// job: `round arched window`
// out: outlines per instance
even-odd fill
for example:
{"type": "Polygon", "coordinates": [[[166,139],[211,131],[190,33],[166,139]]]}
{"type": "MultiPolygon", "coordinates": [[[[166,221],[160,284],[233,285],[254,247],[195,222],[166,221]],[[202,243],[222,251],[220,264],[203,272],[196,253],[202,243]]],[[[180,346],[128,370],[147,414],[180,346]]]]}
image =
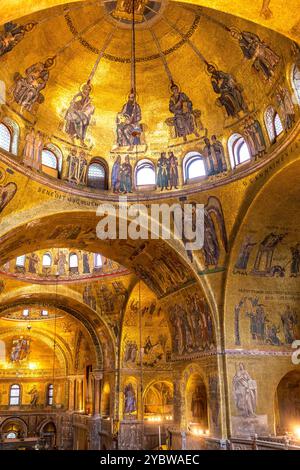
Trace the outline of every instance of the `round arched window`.
{"type": "Polygon", "coordinates": [[[102,189],[100,190],[106,189],[106,171],[104,165],[103,165],[99,162],[94,162],[89,165],[88,170],[88,186],[97,189],[102,189]]]}
{"type": "Polygon", "coordinates": [[[206,168],[203,157],[200,153],[196,152],[190,152],[185,155],[183,162],[184,178],[185,182],[188,182],[198,178],[205,177],[207,174],[206,168]]]}

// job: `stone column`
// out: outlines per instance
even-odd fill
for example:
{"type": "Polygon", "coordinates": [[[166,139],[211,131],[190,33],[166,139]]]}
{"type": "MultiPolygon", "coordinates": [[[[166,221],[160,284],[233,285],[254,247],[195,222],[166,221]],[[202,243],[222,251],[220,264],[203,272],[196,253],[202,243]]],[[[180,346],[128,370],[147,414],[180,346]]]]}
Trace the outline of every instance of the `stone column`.
{"type": "Polygon", "coordinates": [[[100,391],[101,383],[103,376],[102,372],[98,371],[94,371],[93,373],[94,385],[93,404],[93,415],[95,416],[99,416],[100,414],[100,405],[101,395],[100,391]]]}
{"type": "Polygon", "coordinates": [[[69,377],[68,380],[68,389],[69,387],[68,393],[69,391],[68,395],[69,399],[68,400],[68,407],[69,411],[74,411],[74,378],[69,377]]]}

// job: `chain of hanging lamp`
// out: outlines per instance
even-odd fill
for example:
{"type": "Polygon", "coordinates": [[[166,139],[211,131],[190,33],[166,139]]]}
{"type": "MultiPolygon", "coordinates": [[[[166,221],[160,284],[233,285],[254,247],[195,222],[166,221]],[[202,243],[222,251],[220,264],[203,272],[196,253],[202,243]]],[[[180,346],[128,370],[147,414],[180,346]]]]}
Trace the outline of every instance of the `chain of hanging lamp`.
{"type": "MultiPolygon", "coordinates": [[[[131,91],[134,96],[134,111],[137,104],[137,97],[136,74],[136,39],[135,16],[135,0],[132,0],[132,37],[131,60],[131,91]]],[[[139,336],[139,349],[140,371],[140,388],[141,405],[142,420],[143,418],[143,364],[142,327],[141,304],[141,282],[139,278],[138,283],[138,314],[139,336]]],[[[136,159],[135,166],[137,165],[138,161],[138,148],[136,143],[135,148],[136,152],[135,159],[136,159]]],[[[140,134],[140,129],[136,129],[132,132],[134,137],[140,134]]],[[[139,192],[137,192],[137,203],[139,206],[139,192]]]]}

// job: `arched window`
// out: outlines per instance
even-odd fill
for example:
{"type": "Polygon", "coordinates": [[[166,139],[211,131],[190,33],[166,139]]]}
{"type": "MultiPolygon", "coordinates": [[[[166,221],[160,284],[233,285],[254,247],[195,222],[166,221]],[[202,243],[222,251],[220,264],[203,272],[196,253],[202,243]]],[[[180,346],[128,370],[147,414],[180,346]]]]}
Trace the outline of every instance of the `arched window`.
{"type": "Polygon", "coordinates": [[[155,169],[154,164],[149,160],[142,160],[137,163],[135,171],[135,176],[136,186],[152,185],[154,186],[156,182],[155,169]]]}
{"type": "Polygon", "coordinates": [[[42,318],[43,317],[47,317],[48,315],[48,310],[42,310],[41,313],[42,318]]]}
{"type": "Polygon", "coordinates": [[[48,406],[52,406],[53,404],[54,387],[53,384],[49,384],[47,388],[47,392],[46,403],[48,406]]]}
{"type": "Polygon", "coordinates": [[[95,253],[94,256],[94,266],[95,268],[99,268],[102,267],[103,264],[101,255],[97,253],[95,253]]]}
{"type": "Polygon", "coordinates": [[[88,182],[88,186],[93,188],[100,189],[107,189],[106,176],[106,172],[105,168],[103,164],[97,161],[91,163],[88,168],[88,176],[87,180],[88,182]]]}
{"type": "Polygon", "coordinates": [[[187,182],[197,178],[204,177],[207,175],[207,172],[204,160],[201,154],[193,151],[186,154],[183,161],[184,181],[187,182]]]}
{"type": "Polygon", "coordinates": [[[17,257],[16,260],[16,266],[19,267],[24,267],[25,265],[26,256],[24,255],[17,257]]]}
{"type": "Polygon", "coordinates": [[[49,168],[57,170],[58,168],[58,163],[56,155],[50,150],[44,148],[42,152],[42,165],[43,165],[49,168]]]}
{"type": "Polygon", "coordinates": [[[229,138],[228,142],[228,146],[229,152],[232,168],[234,168],[241,164],[246,162],[250,160],[251,159],[251,155],[247,144],[243,136],[239,134],[234,134],[229,138]]]}
{"type": "Polygon", "coordinates": [[[277,137],[282,134],[284,130],[283,127],[280,117],[276,111],[271,105],[270,107],[268,107],[265,113],[265,123],[269,137],[271,143],[275,142],[277,137]]]}
{"type": "Polygon", "coordinates": [[[19,126],[16,122],[11,119],[7,117],[6,116],[3,120],[3,124],[9,129],[11,136],[11,141],[10,150],[9,150],[12,154],[16,155],[18,154],[18,150],[19,138],[20,130],[19,126]]]}
{"type": "Polygon", "coordinates": [[[8,152],[12,151],[11,150],[12,142],[12,135],[11,131],[8,126],[3,123],[0,123],[0,148],[8,152]]]}
{"type": "Polygon", "coordinates": [[[47,268],[51,267],[52,261],[51,255],[49,253],[45,253],[43,256],[42,262],[42,266],[47,268]]]}
{"type": "Polygon", "coordinates": [[[20,385],[16,384],[12,384],[10,388],[9,401],[9,405],[12,406],[16,406],[20,405],[20,385]]]}
{"type": "Polygon", "coordinates": [[[72,268],[78,268],[78,258],[77,254],[73,253],[71,253],[69,257],[69,267],[72,268]]]}
{"type": "Polygon", "coordinates": [[[292,68],[292,76],[291,78],[292,84],[294,91],[296,97],[299,105],[300,105],[300,69],[298,65],[296,63],[292,68]]]}
{"type": "Polygon", "coordinates": [[[24,309],[23,312],[23,317],[28,317],[29,315],[29,309],[24,309]]]}

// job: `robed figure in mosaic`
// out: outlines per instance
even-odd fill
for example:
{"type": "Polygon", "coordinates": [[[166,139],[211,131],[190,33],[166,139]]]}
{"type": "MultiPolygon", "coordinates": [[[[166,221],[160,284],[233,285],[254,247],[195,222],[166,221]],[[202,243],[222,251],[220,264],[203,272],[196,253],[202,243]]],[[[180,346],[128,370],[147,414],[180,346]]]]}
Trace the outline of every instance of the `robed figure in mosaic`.
{"type": "Polygon", "coordinates": [[[142,118],[141,109],[139,105],[136,101],[136,98],[134,92],[131,92],[128,98],[128,100],[124,105],[120,113],[118,113],[116,121],[117,127],[117,145],[120,147],[124,147],[128,146],[132,148],[135,145],[140,145],[140,135],[142,131],[140,123],[142,118]]]}
{"type": "Polygon", "coordinates": [[[251,32],[245,31],[241,31],[231,28],[231,33],[233,37],[238,40],[241,49],[245,58],[253,61],[253,68],[259,73],[261,73],[263,78],[267,81],[271,79],[274,75],[274,71],[280,60],[280,57],[263,41],[255,34],[251,32]]]}
{"type": "Polygon", "coordinates": [[[239,117],[239,112],[247,112],[248,108],[245,102],[243,95],[243,90],[242,86],[238,83],[232,75],[216,69],[214,65],[208,64],[207,69],[211,77],[211,81],[213,89],[215,93],[221,95],[217,100],[217,104],[224,107],[228,117],[239,117]]]}
{"type": "Polygon", "coordinates": [[[184,93],[180,91],[178,86],[174,82],[171,86],[171,90],[172,94],[169,103],[169,111],[174,114],[174,122],[176,137],[183,137],[184,141],[186,141],[188,135],[193,134],[197,137],[200,137],[196,129],[194,116],[193,111],[193,106],[192,102],[188,96],[184,93]]]}
{"type": "Polygon", "coordinates": [[[34,112],[34,105],[43,104],[44,98],[41,92],[46,86],[49,79],[49,69],[54,65],[54,58],[50,58],[45,61],[45,63],[41,62],[36,63],[26,69],[24,77],[19,73],[14,74],[14,78],[15,84],[11,91],[15,102],[25,109],[29,112],[34,112]]]}
{"type": "Polygon", "coordinates": [[[32,31],[36,23],[28,23],[24,25],[19,25],[13,22],[9,22],[4,25],[4,31],[0,35],[0,57],[11,51],[24,37],[26,33],[32,31]]]}
{"type": "Polygon", "coordinates": [[[95,110],[90,95],[92,89],[90,84],[88,83],[83,85],[81,91],[74,96],[66,113],[65,118],[66,122],[65,129],[66,133],[71,137],[72,141],[78,139],[82,146],[86,146],[85,141],[87,130],[95,110]]]}

